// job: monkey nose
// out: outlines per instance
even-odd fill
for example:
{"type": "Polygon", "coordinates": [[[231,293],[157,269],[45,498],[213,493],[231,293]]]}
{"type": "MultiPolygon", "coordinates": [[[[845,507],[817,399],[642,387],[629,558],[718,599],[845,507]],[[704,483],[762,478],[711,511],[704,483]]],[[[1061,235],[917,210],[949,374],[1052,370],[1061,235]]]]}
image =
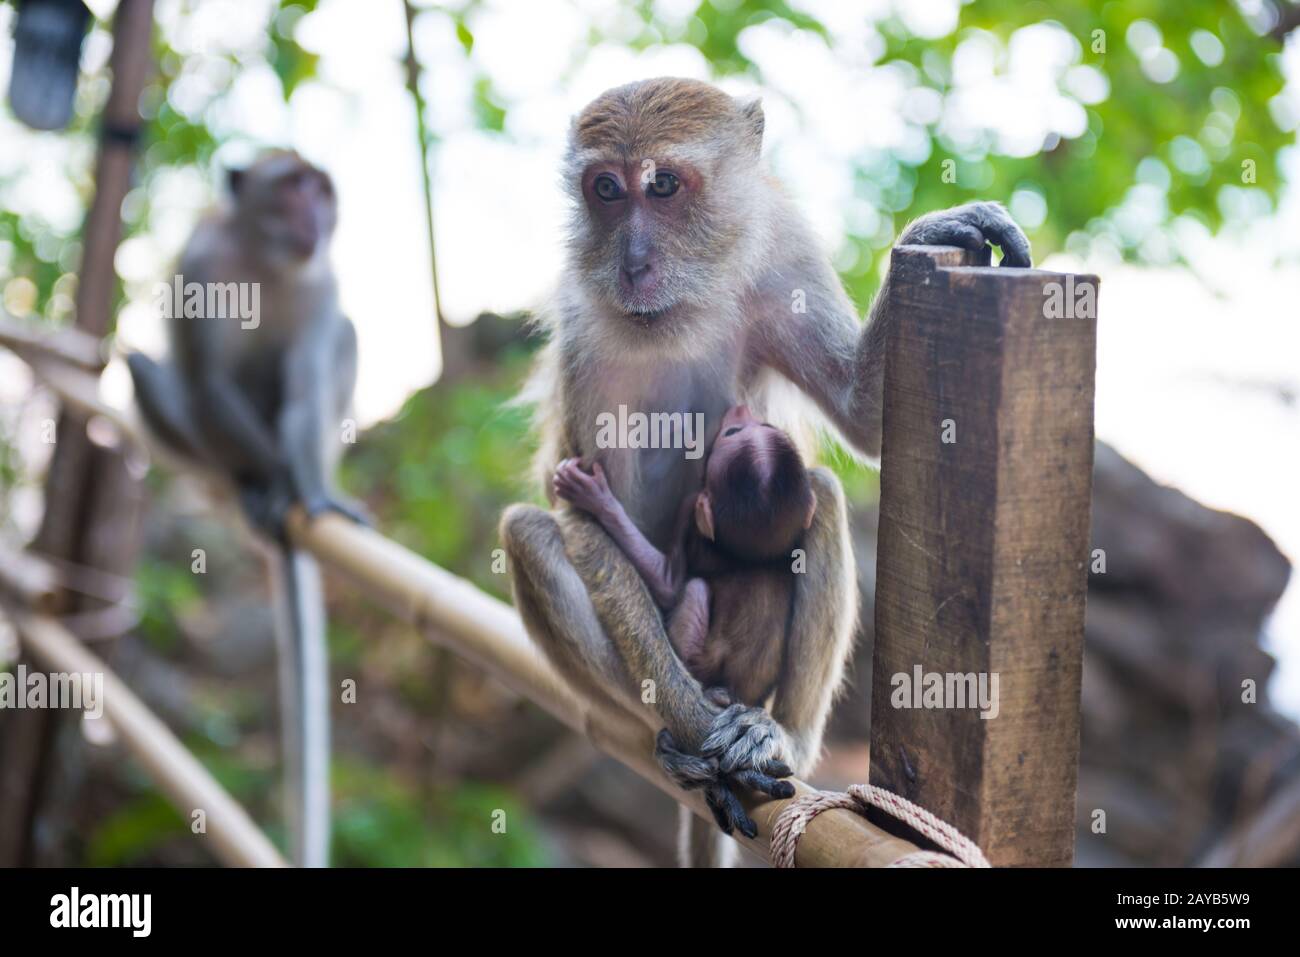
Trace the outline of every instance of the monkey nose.
{"type": "Polygon", "coordinates": [[[736,405],[731,408],[724,414],[723,421],[724,426],[737,422],[743,422],[752,421],[753,417],[752,414],[746,405],[736,405]]]}
{"type": "Polygon", "coordinates": [[[652,271],[652,267],[648,260],[642,260],[632,257],[627,257],[624,261],[622,271],[624,280],[631,289],[635,290],[645,285],[649,279],[652,271]]]}

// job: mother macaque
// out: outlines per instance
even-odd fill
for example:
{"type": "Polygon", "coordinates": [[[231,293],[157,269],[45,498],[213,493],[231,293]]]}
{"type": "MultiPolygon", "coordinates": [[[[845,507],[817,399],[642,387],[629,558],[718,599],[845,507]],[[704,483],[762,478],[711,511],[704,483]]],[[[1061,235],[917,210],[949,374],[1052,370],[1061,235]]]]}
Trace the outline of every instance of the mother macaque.
{"type": "MultiPolygon", "coordinates": [[[[805,394],[851,447],[870,457],[879,453],[887,292],[883,289],[864,327],[812,231],[761,163],[763,114],[758,101],[740,101],[698,80],[663,78],[629,84],[601,94],[572,123],[564,171],[573,201],[566,269],[543,322],[550,336],[527,394],[537,402],[542,436],[538,476],[548,485],[562,458],[600,464],[615,497],[650,543],[667,551],[683,497],[701,486],[703,461],[680,448],[601,447],[597,419],[624,406],[632,412],[702,414],[709,446],[727,409],[741,403],[805,441],[814,419],[772,401],[771,385],[783,378],[805,394]]],[[[850,648],[857,610],[855,576],[842,490],[830,471],[811,469],[817,508],[803,540],[807,570],[797,575],[783,662],[769,708],[713,704],[673,650],[657,605],[626,557],[595,520],[577,510],[512,506],[503,516],[500,535],[511,561],[517,605],[531,635],[572,682],[595,699],[626,707],[667,732],[679,750],[659,751],[666,772],[683,785],[693,784],[701,757],[722,773],[809,774],[819,755],[824,727],[850,648]]],[[[1000,206],[979,202],[924,216],[906,228],[899,243],[1003,247],[1003,265],[1030,266],[1028,242],[1000,206]]],[[[722,864],[732,847],[712,827],[683,811],[683,863],[722,864]]]]}

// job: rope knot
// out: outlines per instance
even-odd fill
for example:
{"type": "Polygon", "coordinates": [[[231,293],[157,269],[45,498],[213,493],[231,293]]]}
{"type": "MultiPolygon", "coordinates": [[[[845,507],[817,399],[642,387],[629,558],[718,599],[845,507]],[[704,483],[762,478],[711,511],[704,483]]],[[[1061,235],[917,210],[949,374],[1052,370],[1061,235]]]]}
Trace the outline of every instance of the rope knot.
{"type": "Polygon", "coordinates": [[[771,838],[771,858],[777,868],[793,868],[799,840],[812,820],[821,813],[832,808],[842,808],[865,816],[868,807],[874,807],[894,817],[942,848],[948,853],[920,850],[905,855],[888,866],[899,868],[929,867],[940,868],[987,868],[992,867],[976,844],[951,825],[906,799],[875,785],[857,784],[849,786],[848,792],[814,791],[797,797],[788,804],[778,817],[771,838]]]}

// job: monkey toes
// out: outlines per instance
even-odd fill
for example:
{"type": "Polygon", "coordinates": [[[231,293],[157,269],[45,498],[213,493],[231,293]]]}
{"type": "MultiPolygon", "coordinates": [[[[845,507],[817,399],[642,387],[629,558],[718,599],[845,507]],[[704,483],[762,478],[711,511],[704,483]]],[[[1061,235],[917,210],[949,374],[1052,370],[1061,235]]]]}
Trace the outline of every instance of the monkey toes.
{"type": "Polygon", "coordinates": [[[369,527],[373,526],[373,520],[365,506],[358,502],[338,495],[324,495],[310,500],[304,501],[303,505],[309,517],[314,518],[327,511],[333,511],[361,525],[369,527]]]}
{"type": "Polygon", "coordinates": [[[791,769],[780,761],[767,761],[761,769],[746,766],[727,773],[721,769],[716,758],[696,755],[680,750],[666,728],[659,732],[656,741],[655,757],[669,778],[685,790],[703,790],[706,804],[719,828],[728,836],[737,831],[749,838],[757,836],[757,826],[745,811],[735,792],[736,785],[765,793],[776,799],[786,799],[794,796],[795,790],[790,782],[777,779],[791,775],[791,769]]]}
{"type": "Polygon", "coordinates": [[[743,770],[756,770],[782,777],[791,773],[784,760],[788,752],[784,731],[765,709],[734,703],[715,717],[713,724],[701,747],[703,756],[717,758],[721,771],[728,774],[743,770]],[[784,774],[776,773],[773,768],[784,768],[784,774]]]}

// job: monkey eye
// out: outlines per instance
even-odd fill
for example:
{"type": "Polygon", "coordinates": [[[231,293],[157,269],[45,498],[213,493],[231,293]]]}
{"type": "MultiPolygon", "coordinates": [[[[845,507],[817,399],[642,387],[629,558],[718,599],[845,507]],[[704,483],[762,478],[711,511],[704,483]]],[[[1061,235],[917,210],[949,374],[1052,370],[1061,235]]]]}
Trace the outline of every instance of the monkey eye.
{"type": "Polygon", "coordinates": [[[661,198],[665,198],[671,196],[678,190],[680,183],[677,176],[669,172],[659,171],[646,189],[649,194],[661,198]]]}
{"type": "Polygon", "coordinates": [[[741,427],[734,426],[722,432],[724,437],[733,435],[741,431],[741,427]]]}
{"type": "Polygon", "coordinates": [[[623,190],[617,179],[610,174],[604,173],[597,176],[593,184],[594,193],[602,200],[608,202],[623,198],[624,194],[623,190]]]}

